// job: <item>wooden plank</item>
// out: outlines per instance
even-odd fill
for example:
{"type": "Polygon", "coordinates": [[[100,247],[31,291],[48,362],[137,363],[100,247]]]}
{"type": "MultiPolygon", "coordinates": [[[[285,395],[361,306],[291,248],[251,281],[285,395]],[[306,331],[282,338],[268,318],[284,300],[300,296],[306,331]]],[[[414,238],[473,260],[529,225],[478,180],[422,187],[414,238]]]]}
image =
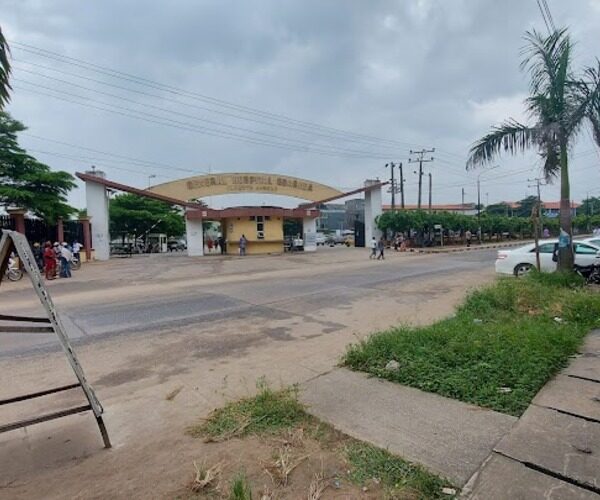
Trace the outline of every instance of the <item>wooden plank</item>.
{"type": "Polygon", "coordinates": [[[49,319],[44,317],[30,317],[24,316],[4,315],[0,314],[0,320],[5,321],[27,322],[38,323],[51,323],[49,319]]]}
{"type": "Polygon", "coordinates": [[[0,400],[0,406],[6,404],[22,401],[39,397],[76,388],[82,385],[79,383],[75,383],[56,388],[46,390],[24,395],[11,398],[3,400],[0,400]]]}
{"type": "Polygon", "coordinates": [[[92,410],[91,404],[85,405],[39,416],[34,418],[0,426],[0,433],[6,432],[36,424],[70,415],[92,410]]]}
{"type": "Polygon", "coordinates": [[[45,333],[54,333],[54,330],[52,326],[47,327],[25,326],[4,326],[0,325],[0,333],[32,333],[36,334],[45,333]]]}

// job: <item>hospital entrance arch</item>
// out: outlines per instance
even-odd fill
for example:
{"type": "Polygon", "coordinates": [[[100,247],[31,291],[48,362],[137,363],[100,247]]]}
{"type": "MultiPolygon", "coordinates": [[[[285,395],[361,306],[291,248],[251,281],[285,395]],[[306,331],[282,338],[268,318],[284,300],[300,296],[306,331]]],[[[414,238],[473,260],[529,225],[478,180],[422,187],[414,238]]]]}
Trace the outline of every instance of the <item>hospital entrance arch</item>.
{"type": "Polygon", "coordinates": [[[316,219],[319,215],[318,205],[347,196],[365,192],[365,236],[369,241],[376,231],[374,220],[382,211],[381,188],[385,183],[378,181],[365,181],[364,187],[348,192],[342,192],[329,186],[301,178],[268,173],[230,173],[194,176],[141,189],[107,180],[102,172],[92,171],[76,175],[86,183],[86,199],[88,216],[92,218],[92,239],[96,260],[108,260],[110,253],[110,243],[107,189],[127,192],[159,200],[185,208],[186,233],[189,256],[204,255],[204,239],[202,221],[219,221],[228,241],[228,253],[238,253],[237,242],[243,233],[248,240],[248,253],[270,253],[283,251],[283,219],[290,218],[302,220],[306,252],[316,250],[316,219]],[[254,193],[280,195],[296,198],[305,201],[295,208],[267,207],[235,207],[218,210],[202,206],[196,201],[205,197],[238,193],[254,193]]]}

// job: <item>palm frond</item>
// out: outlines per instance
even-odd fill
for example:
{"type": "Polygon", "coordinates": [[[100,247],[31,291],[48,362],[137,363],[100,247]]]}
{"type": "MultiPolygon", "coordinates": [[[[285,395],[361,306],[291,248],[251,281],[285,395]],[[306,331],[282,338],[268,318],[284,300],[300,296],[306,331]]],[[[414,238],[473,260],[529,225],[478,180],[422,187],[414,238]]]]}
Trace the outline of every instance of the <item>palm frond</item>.
{"type": "Polygon", "coordinates": [[[584,73],[584,81],[580,83],[583,85],[583,93],[588,99],[587,116],[591,124],[594,139],[598,147],[600,147],[600,60],[597,60],[597,67],[588,67],[584,73]]]}
{"type": "Polygon", "coordinates": [[[467,164],[467,168],[472,168],[476,166],[483,165],[491,162],[504,151],[513,154],[524,151],[537,143],[537,137],[538,133],[537,129],[528,126],[511,119],[498,126],[493,128],[491,132],[478,141],[471,147],[467,164]]]}
{"type": "Polygon", "coordinates": [[[566,29],[553,31],[548,37],[535,30],[526,33],[525,38],[527,44],[522,51],[523,59],[521,63],[521,69],[529,72],[531,77],[530,88],[532,95],[545,94],[554,99],[561,100],[567,82],[571,56],[571,43],[566,29]]]}
{"type": "Polygon", "coordinates": [[[11,67],[9,57],[10,49],[0,26],[0,109],[10,100],[9,90],[12,89],[9,82],[9,78],[11,71],[11,67]]]}

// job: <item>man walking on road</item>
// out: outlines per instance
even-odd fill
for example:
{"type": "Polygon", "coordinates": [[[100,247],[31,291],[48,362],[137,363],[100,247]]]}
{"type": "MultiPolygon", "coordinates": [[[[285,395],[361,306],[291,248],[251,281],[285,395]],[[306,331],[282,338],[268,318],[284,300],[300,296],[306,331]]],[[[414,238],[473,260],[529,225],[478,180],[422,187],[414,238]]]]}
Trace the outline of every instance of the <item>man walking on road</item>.
{"type": "Polygon", "coordinates": [[[379,255],[377,256],[377,260],[384,259],[384,255],[385,243],[383,237],[383,235],[377,243],[377,250],[379,251],[379,255]]]}
{"type": "Polygon", "coordinates": [[[472,234],[470,230],[468,228],[466,232],[465,231],[466,246],[469,247],[471,246],[472,234]]]}
{"type": "Polygon", "coordinates": [[[376,258],[377,254],[377,242],[375,237],[374,236],[370,242],[370,244],[371,252],[369,258],[371,259],[376,258]]]}
{"type": "Polygon", "coordinates": [[[70,263],[71,265],[72,254],[68,247],[66,242],[63,242],[60,250],[61,272],[60,276],[63,278],[70,278],[71,274],[70,263]]]}
{"type": "Polygon", "coordinates": [[[240,255],[245,257],[246,253],[247,240],[246,238],[244,234],[243,234],[240,239],[239,242],[239,247],[240,255]]]}

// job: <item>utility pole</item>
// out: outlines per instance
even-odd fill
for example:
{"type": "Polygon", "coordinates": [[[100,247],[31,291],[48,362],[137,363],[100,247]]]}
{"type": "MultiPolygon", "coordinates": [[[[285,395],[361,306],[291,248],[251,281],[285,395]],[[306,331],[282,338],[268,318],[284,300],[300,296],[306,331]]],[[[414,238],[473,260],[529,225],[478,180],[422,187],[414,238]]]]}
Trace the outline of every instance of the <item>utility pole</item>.
{"type": "Polygon", "coordinates": [[[432,176],[431,171],[429,174],[428,172],[429,182],[429,197],[428,210],[431,215],[432,211],[432,176]]]}
{"type": "Polygon", "coordinates": [[[401,204],[401,208],[403,209],[405,208],[404,187],[403,166],[402,162],[399,162],[399,168],[400,184],[401,204]]]}
{"type": "Polygon", "coordinates": [[[462,194],[461,192],[462,195],[461,200],[462,198],[462,202],[461,204],[464,209],[465,201],[465,190],[463,186],[462,190],[462,194]]]}
{"type": "Polygon", "coordinates": [[[409,163],[419,163],[419,169],[418,176],[419,174],[418,191],[418,203],[417,207],[419,211],[421,209],[422,193],[423,163],[430,162],[434,160],[433,156],[426,160],[423,156],[427,153],[431,153],[435,152],[435,148],[431,149],[424,149],[417,151],[410,150],[410,155],[416,155],[416,158],[413,159],[409,158],[409,163]]]}
{"type": "Polygon", "coordinates": [[[537,201],[538,199],[537,205],[538,213],[537,217],[538,221],[538,228],[539,236],[541,236],[542,227],[542,206],[540,186],[546,184],[541,182],[544,179],[538,178],[532,179],[526,179],[530,182],[536,183],[528,185],[529,188],[536,187],[537,189],[537,201]]]}
{"type": "Polygon", "coordinates": [[[390,190],[391,192],[391,210],[394,211],[395,209],[395,195],[396,187],[394,177],[394,170],[395,164],[392,162],[388,163],[386,163],[386,169],[389,165],[391,172],[391,180],[390,178],[391,184],[390,190]]]}

